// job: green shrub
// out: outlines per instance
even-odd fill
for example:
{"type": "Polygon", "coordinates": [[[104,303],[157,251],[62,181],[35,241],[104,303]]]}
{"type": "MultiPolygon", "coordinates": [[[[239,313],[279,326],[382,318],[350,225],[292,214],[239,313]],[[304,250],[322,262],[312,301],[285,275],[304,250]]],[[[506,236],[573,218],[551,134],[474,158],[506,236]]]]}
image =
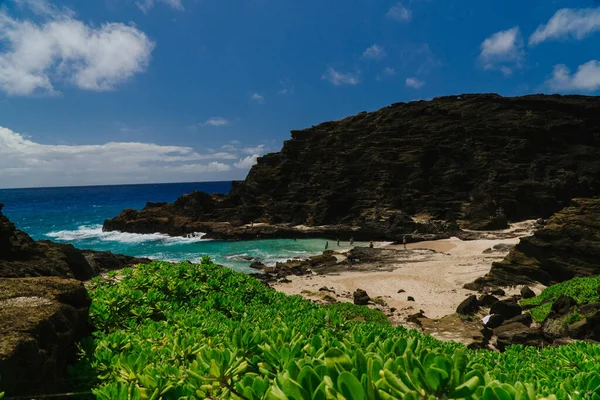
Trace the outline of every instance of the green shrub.
{"type": "Polygon", "coordinates": [[[93,393],[100,399],[198,399],[211,398],[258,399],[533,399],[542,397],[568,399],[600,398],[600,346],[584,343],[540,350],[515,346],[502,354],[486,351],[471,351],[454,342],[442,342],[401,327],[391,327],[381,312],[349,304],[318,306],[297,296],[287,296],[266,287],[251,277],[215,265],[204,258],[201,265],[186,263],[175,265],[159,262],[121,271],[122,280],[92,283],[91,320],[98,330],[87,343],[79,364],[71,371],[73,376],[94,385],[93,393]],[[366,322],[351,321],[360,318],[366,322]]]}
{"type": "Polygon", "coordinates": [[[519,303],[523,306],[526,305],[540,305],[534,308],[529,311],[533,319],[539,322],[543,321],[547,317],[551,310],[552,303],[562,295],[567,295],[575,299],[578,304],[582,304],[600,301],[600,295],[598,295],[597,289],[600,285],[600,276],[589,278],[576,278],[557,284],[551,286],[547,288],[534,298],[523,300],[519,303]],[[545,300],[550,300],[550,302],[542,304],[545,300]]]}

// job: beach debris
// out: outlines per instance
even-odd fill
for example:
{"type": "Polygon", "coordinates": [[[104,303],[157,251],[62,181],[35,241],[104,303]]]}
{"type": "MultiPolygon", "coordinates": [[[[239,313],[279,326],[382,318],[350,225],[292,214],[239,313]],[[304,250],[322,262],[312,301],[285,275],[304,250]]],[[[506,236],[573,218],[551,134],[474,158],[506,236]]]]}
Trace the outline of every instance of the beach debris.
{"type": "Polygon", "coordinates": [[[476,295],[471,295],[468,297],[459,304],[456,311],[458,314],[465,315],[473,314],[479,310],[480,306],[476,295]]]}
{"type": "Polygon", "coordinates": [[[403,289],[399,289],[397,293],[404,293],[407,292],[403,289]]]}
{"type": "Polygon", "coordinates": [[[520,290],[521,296],[524,300],[525,299],[536,297],[536,294],[527,286],[525,286],[520,290]]]}
{"type": "Polygon", "coordinates": [[[353,294],[353,298],[354,304],[359,305],[367,305],[371,299],[367,292],[361,289],[356,289],[354,293],[353,294]]]}

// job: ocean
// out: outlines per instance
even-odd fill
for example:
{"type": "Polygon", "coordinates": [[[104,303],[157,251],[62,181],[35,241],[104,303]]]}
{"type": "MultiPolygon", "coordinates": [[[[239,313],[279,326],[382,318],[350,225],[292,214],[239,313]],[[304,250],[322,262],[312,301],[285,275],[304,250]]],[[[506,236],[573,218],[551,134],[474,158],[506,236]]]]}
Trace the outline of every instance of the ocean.
{"type": "MultiPolygon", "coordinates": [[[[20,189],[0,189],[0,203],[4,204],[3,212],[16,226],[37,240],[51,240],[61,243],[69,243],[80,249],[105,250],[117,253],[160,260],[197,262],[207,254],[216,262],[242,272],[256,272],[248,267],[254,259],[271,266],[276,262],[318,254],[324,250],[325,239],[302,239],[296,240],[280,239],[241,241],[220,241],[203,239],[200,232],[193,238],[171,237],[161,234],[136,234],[117,232],[102,232],[102,224],[105,219],[112,218],[127,208],[142,209],[148,201],[164,201],[171,202],[183,194],[198,190],[214,193],[227,193],[231,187],[231,182],[202,182],[194,183],[150,184],[20,189]]],[[[348,243],[341,243],[342,248],[348,248],[348,243]]],[[[330,248],[338,248],[334,243],[330,243],[330,248]]]]}

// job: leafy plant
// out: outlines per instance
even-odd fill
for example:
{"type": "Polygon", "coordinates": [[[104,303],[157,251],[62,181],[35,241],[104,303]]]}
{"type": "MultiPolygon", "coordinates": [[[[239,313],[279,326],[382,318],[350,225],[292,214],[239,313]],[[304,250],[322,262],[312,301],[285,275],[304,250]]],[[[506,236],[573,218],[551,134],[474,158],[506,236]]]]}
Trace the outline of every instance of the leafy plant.
{"type": "Polygon", "coordinates": [[[205,257],[200,265],[185,263],[175,265],[159,262],[120,271],[121,280],[94,281],[91,285],[91,320],[98,330],[82,347],[81,360],[71,371],[73,377],[88,381],[98,399],[201,399],[208,398],[245,399],[474,399],[600,399],[599,361],[600,346],[584,343],[541,350],[514,345],[502,354],[485,351],[472,351],[457,343],[443,342],[402,327],[392,327],[381,312],[349,304],[336,304],[322,307],[296,296],[287,296],[270,289],[251,277],[217,266],[205,257]]]}

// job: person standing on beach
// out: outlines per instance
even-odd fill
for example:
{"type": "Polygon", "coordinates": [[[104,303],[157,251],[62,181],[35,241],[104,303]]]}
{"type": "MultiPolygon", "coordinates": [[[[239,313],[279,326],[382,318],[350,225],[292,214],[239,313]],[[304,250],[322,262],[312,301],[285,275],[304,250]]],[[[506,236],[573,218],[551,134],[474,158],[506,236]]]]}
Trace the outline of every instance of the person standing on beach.
{"type": "Polygon", "coordinates": [[[339,248],[340,245],[340,241],[338,237],[337,239],[337,245],[339,248]]]}
{"type": "Polygon", "coordinates": [[[351,246],[353,245],[354,241],[353,237],[351,237],[349,242],[351,246]]]}
{"type": "Polygon", "coordinates": [[[328,248],[328,241],[326,241],[325,246],[325,250],[329,249],[328,248]]]}
{"type": "Polygon", "coordinates": [[[374,244],[372,240],[371,240],[369,244],[369,246],[370,248],[374,248],[374,244]]]}
{"type": "Polygon", "coordinates": [[[406,236],[403,236],[402,240],[403,242],[404,247],[405,251],[407,249],[406,244],[407,243],[406,236]]]}

